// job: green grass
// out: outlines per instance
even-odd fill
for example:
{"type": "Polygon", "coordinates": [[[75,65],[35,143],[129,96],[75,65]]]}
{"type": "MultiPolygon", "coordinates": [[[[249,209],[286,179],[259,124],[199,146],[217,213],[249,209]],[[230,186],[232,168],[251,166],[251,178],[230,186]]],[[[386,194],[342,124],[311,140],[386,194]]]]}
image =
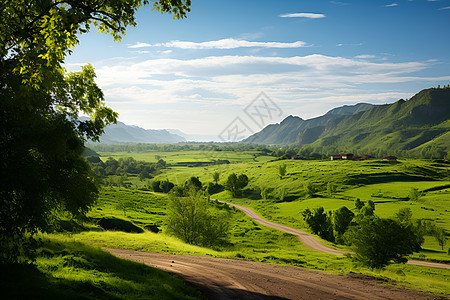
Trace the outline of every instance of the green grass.
{"type": "Polygon", "coordinates": [[[0,275],[0,285],[3,299],[201,299],[199,292],[189,287],[174,275],[137,263],[118,258],[96,247],[89,246],[84,243],[77,242],[65,235],[43,235],[43,245],[38,248],[38,255],[34,265],[2,265],[2,271],[0,275]]]}
{"type": "MultiPolygon", "coordinates": [[[[392,217],[400,208],[410,208],[413,213],[413,218],[434,220],[440,226],[450,232],[450,214],[449,209],[450,189],[445,189],[425,192],[419,201],[406,201],[411,189],[416,187],[421,191],[450,184],[450,165],[426,160],[402,160],[397,163],[388,163],[377,160],[357,161],[319,161],[285,160],[283,161],[249,162],[236,162],[229,165],[216,165],[204,167],[171,167],[165,170],[154,179],[168,179],[176,184],[183,184],[190,176],[197,176],[204,183],[213,181],[212,175],[215,171],[220,173],[219,184],[224,184],[229,174],[234,173],[246,173],[250,179],[248,188],[251,192],[247,194],[246,198],[234,200],[239,203],[251,207],[266,218],[281,223],[308,230],[301,220],[300,212],[304,209],[322,206],[327,210],[334,210],[344,205],[355,211],[353,202],[357,197],[364,201],[372,200],[377,204],[375,213],[381,217],[392,217]],[[306,182],[312,182],[318,189],[317,197],[307,199],[303,187],[306,182]],[[329,182],[337,186],[337,192],[331,197],[327,196],[326,187],[329,182]],[[262,201],[258,191],[263,188],[269,188],[269,201],[262,201]],[[278,172],[278,167],[284,163],[287,167],[287,174],[281,179],[278,172]],[[278,197],[281,190],[285,190],[287,195],[285,202],[278,203],[278,197]]],[[[448,246],[442,251],[427,239],[423,247],[427,259],[443,260],[450,261],[446,253],[448,246]]],[[[227,191],[211,196],[222,200],[233,200],[227,191]]],[[[141,187],[146,184],[135,178],[130,179],[134,187],[141,187]]],[[[191,156],[184,156],[191,161],[201,151],[192,151],[191,156]]],[[[169,151],[168,155],[174,154],[169,151]]]]}
{"type": "MultiPolygon", "coordinates": [[[[164,216],[168,198],[164,195],[146,192],[121,189],[105,189],[102,193],[96,208],[89,215],[94,216],[113,216],[123,218],[141,224],[159,223],[163,231],[157,234],[149,232],[135,234],[116,231],[89,231],[71,235],[73,240],[85,243],[95,247],[102,246],[121,248],[134,250],[175,254],[235,258],[270,263],[296,266],[333,273],[345,273],[354,272],[388,278],[412,288],[417,288],[436,293],[450,294],[446,278],[450,275],[450,270],[404,265],[392,265],[383,270],[371,270],[354,264],[350,259],[322,253],[303,247],[296,237],[261,225],[251,220],[241,212],[234,209],[230,209],[231,230],[228,243],[212,249],[189,245],[175,238],[165,234],[164,216]],[[129,210],[126,217],[120,210],[114,209],[117,198],[124,198],[135,199],[138,204],[135,208],[129,210]],[[159,213],[146,213],[145,209],[159,213]]],[[[238,201],[246,204],[253,203],[261,209],[274,210],[270,213],[275,216],[275,211],[281,211],[289,205],[293,206],[302,202],[275,203],[269,204],[262,201],[248,200],[238,201]],[[279,206],[283,208],[273,208],[279,206]]],[[[324,203],[336,201],[333,206],[340,207],[342,199],[334,199],[320,198],[324,203]]],[[[290,218],[287,225],[295,227],[302,223],[290,218]]],[[[49,235],[55,239],[65,239],[65,234],[49,235]]],[[[306,203],[319,199],[314,198],[301,201],[306,203]]],[[[220,204],[215,209],[224,209],[220,204]]],[[[428,251],[427,258],[434,252],[428,251]]]]}
{"type": "MultiPolygon", "coordinates": [[[[219,184],[224,184],[228,175],[234,172],[248,174],[250,181],[245,198],[235,199],[226,190],[211,197],[232,201],[252,208],[265,218],[290,226],[308,230],[301,219],[300,210],[322,206],[327,210],[336,209],[344,205],[354,210],[354,201],[357,197],[364,201],[371,199],[376,202],[376,214],[390,218],[399,208],[408,207],[412,209],[414,218],[425,218],[435,220],[446,229],[450,230],[450,218],[448,214],[450,188],[426,192],[417,202],[403,201],[412,187],[424,190],[450,183],[449,165],[439,164],[424,160],[405,160],[398,163],[385,163],[374,160],[357,162],[349,161],[269,161],[272,157],[258,156],[255,160],[252,153],[231,152],[219,159],[231,159],[232,163],[228,165],[212,165],[204,167],[193,167],[171,166],[154,179],[159,180],[168,178],[172,183],[183,184],[190,176],[197,176],[204,183],[213,182],[212,173],[220,172],[219,184]],[[303,185],[310,181],[319,188],[315,198],[306,198],[303,185]],[[338,191],[330,197],[326,192],[328,181],[336,185],[338,191]],[[287,164],[287,173],[282,180],[277,172],[279,164],[287,164]],[[269,200],[261,200],[259,188],[269,188],[269,200]],[[277,199],[280,189],[285,189],[289,197],[282,203],[277,199]]],[[[234,209],[230,209],[228,214],[231,226],[228,243],[210,249],[187,244],[165,233],[165,216],[168,199],[165,195],[130,189],[103,189],[97,204],[88,215],[94,221],[104,217],[122,218],[142,227],[149,224],[157,224],[163,231],[157,234],[149,232],[134,234],[116,231],[102,231],[95,223],[85,224],[91,231],[71,234],[70,243],[83,242],[93,247],[106,246],[136,250],[176,254],[234,258],[271,263],[297,266],[334,273],[356,272],[393,279],[409,287],[450,295],[450,290],[447,282],[450,275],[449,270],[406,265],[391,265],[382,270],[372,270],[356,265],[348,258],[321,253],[304,247],[295,237],[258,224],[234,209]],[[124,199],[131,200],[136,204],[125,213],[117,208],[117,203],[124,199]]],[[[138,160],[154,161],[157,154],[170,163],[205,161],[203,151],[190,151],[134,153],[109,153],[116,158],[131,156],[138,160]]],[[[449,260],[445,248],[443,252],[433,238],[427,237],[424,246],[425,250],[412,256],[416,259],[449,260]]],[[[133,188],[143,188],[148,182],[129,176],[133,188]]],[[[53,234],[46,237],[57,241],[66,239],[68,234],[53,234]]],[[[216,204],[215,210],[225,210],[222,206],[216,204]]]]}
{"type": "Polygon", "coordinates": [[[247,162],[262,161],[262,162],[273,159],[273,157],[263,156],[262,157],[258,151],[214,151],[191,150],[187,151],[175,151],[171,152],[153,151],[147,151],[128,153],[130,152],[98,152],[101,156],[102,161],[106,161],[108,157],[112,157],[117,160],[120,158],[132,157],[139,161],[153,162],[157,162],[158,159],[164,159],[167,163],[174,164],[182,162],[208,162],[219,159],[224,160],[228,160],[231,162],[247,162]]]}

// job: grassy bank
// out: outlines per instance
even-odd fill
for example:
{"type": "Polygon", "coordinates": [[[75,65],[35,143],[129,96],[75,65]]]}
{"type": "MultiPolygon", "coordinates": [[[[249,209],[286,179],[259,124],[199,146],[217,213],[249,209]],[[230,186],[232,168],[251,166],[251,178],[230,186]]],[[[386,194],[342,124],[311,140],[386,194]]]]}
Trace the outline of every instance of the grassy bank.
{"type": "Polygon", "coordinates": [[[175,276],[147,266],[118,258],[102,250],[98,247],[89,246],[65,235],[42,235],[42,245],[38,248],[36,261],[34,265],[2,265],[0,274],[1,278],[0,285],[2,292],[2,299],[201,299],[201,295],[195,290],[187,285],[175,276]]]}

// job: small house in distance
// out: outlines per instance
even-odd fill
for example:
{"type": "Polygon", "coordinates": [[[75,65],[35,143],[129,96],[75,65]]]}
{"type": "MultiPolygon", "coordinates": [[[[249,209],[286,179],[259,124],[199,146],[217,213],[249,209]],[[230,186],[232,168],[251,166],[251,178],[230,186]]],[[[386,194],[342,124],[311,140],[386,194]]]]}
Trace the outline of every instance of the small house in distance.
{"type": "Polygon", "coordinates": [[[397,157],[393,156],[385,156],[387,157],[383,157],[382,160],[385,161],[396,161],[397,159],[397,157]]]}
{"type": "Polygon", "coordinates": [[[346,154],[332,155],[331,154],[330,159],[333,160],[340,160],[338,159],[347,160],[352,160],[354,155],[351,153],[344,153],[346,154]]]}
{"type": "Polygon", "coordinates": [[[350,153],[346,153],[344,154],[332,155],[330,156],[330,160],[363,160],[368,159],[373,157],[369,155],[355,156],[354,154],[350,153]]]}

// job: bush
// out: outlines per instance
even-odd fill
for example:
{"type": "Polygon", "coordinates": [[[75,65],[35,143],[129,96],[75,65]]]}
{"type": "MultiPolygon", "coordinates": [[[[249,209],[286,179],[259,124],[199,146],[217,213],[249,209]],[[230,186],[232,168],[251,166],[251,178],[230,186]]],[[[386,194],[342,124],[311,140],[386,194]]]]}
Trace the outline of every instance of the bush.
{"type": "Polygon", "coordinates": [[[323,207],[320,207],[313,210],[307,209],[302,212],[303,217],[305,221],[313,232],[323,238],[329,241],[334,241],[333,228],[331,220],[331,216],[326,214],[323,207]]]}
{"type": "Polygon", "coordinates": [[[175,185],[172,183],[167,179],[167,180],[160,181],[156,180],[152,181],[150,185],[151,185],[152,190],[155,192],[159,192],[168,193],[175,185]]]}
{"type": "Polygon", "coordinates": [[[410,227],[405,227],[393,220],[389,219],[383,219],[376,217],[366,217],[361,220],[358,225],[350,227],[345,235],[350,243],[355,253],[354,259],[371,268],[382,268],[388,264],[392,260],[400,262],[405,262],[404,256],[412,253],[420,249],[420,238],[414,230],[410,227]]]}
{"type": "Polygon", "coordinates": [[[316,186],[310,182],[307,182],[304,187],[306,194],[310,197],[314,197],[315,194],[318,190],[316,186]]]}
{"type": "Polygon", "coordinates": [[[199,192],[191,192],[191,195],[187,197],[177,197],[170,195],[167,224],[167,231],[187,243],[208,247],[222,243],[227,237],[229,229],[229,223],[223,215],[213,214],[209,208],[210,204],[208,200],[201,196],[199,192]]]}
{"type": "Polygon", "coordinates": [[[238,176],[234,173],[233,173],[229,175],[225,186],[227,190],[230,190],[233,196],[236,197],[241,195],[242,193],[242,189],[248,185],[249,180],[246,174],[241,174],[238,176]]]}

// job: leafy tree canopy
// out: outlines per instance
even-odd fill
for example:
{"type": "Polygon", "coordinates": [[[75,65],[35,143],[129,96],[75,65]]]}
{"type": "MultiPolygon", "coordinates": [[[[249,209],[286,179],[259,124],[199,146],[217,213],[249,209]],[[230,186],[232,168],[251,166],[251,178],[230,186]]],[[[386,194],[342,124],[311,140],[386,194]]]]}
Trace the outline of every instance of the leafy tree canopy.
{"type": "MultiPolygon", "coordinates": [[[[79,72],[67,73],[63,66],[64,59],[79,42],[78,36],[89,31],[93,25],[101,32],[110,34],[119,41],[128,25],[135,26],[135,11],[143,5],[149,4],[149,0],[33,0],[2,0],[0,4],[0,232],[0,260],[17,261],[18,253],[26,233],[45,227],[56,211],[70,212],[73,216],[82,216],[95,200],[98,194],[96,183],[89,177],[90,167],[82,157],[85,141],[89,139],[97,141],[107,124],[116,122],[117,114],[105,106],[103,93],[95,82],[95,73],[92,65],[85,65],[79,72]],[[89,115],[92,119],[85,121],[78,121],[79,114],[89,115]]],[[[175,18],[183,18],[189,10],[190,0],[160,0],[154,2],[154,9],[163,13],[173,13],[175,18]]]]}
{"type": "Polygon", "coordinates": [[[372,268],[382,268],[390,263],[390,259],[398,262],[405,261],[404,256],[420,250],[420,246],[423,241],[415,230],[411,227],[405,227],[394,220],[388,219],[383,219],[376,217],[366,217],[360,221],[358,225],[351,227],[346,234],[349,238],[350,243],[355,253],[355,259],[372,268]]]}

